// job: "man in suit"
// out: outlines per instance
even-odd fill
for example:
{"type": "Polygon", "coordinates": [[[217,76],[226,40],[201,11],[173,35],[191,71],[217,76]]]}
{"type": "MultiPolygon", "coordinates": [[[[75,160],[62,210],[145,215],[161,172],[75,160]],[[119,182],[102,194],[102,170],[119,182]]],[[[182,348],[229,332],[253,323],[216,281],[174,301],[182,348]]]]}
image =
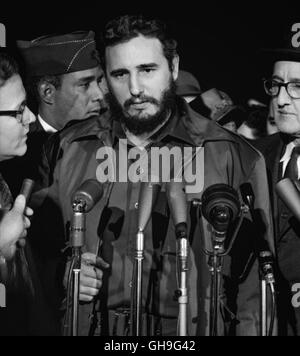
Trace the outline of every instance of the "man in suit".
{"type": "Polygon", "coordinates": [[[278,305],[280,334],[300,335],[300,224],[277,195],[275,190],[277,182],[286,177],[298,182],[300,176],[300,161],[299,157],[300,133],[300,48],[294,47],[292,39],[295,34],[291,31],[283,46],[266,52],[269,63],[273,65],[273,74],[264,83],[266,93],[271,96],[271,107],[274,113],[274,118],[279,132],[257,143],[257,148],[261,150],[265,156],[271,188],[272,199],[279,273],[277,284],[279,293],[278,305]]]}

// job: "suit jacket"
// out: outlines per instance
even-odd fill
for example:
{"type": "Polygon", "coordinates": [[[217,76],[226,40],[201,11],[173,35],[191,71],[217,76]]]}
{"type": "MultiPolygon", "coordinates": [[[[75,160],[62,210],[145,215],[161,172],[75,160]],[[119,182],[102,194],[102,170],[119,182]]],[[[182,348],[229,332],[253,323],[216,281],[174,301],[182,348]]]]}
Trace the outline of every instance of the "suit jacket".
{"type": "Polygon", "coordinates": [[[259,140],[254,143],[255,147],[262,152],[265,158],[270,189],[271,202],[274,220],[274,228],[276,244],[278,250],[278,246],[292,236],[300,236],[300,225],[293,216],[293,215],[280,199],[275,191],[276,185],[282,178],[282,165],[280,160],[285,151],[286,145],[290,142],[288,137],[280,133],[277,133],[266,138],[259,140]]]}

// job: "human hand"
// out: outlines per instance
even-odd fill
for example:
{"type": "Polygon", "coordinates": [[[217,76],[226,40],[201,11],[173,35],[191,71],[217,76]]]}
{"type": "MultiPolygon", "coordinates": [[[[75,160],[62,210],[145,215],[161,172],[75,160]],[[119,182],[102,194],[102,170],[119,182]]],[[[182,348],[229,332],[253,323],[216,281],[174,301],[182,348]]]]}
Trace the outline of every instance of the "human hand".
{"type": "Polygon", "coordinates": [[[83,302],[91,302],[95,296],[99,293],[102,283],[103,271],[99,268],[103,268],[107,269],[110,265],[103,260],[103,259],[96,255],[91,253],[85,253],[81,255],[82,262],[81,262],[80,285],[80,295],[79,299],[83,302]]]}
{"type": "Polygon", "coordinates": [[[30,221],[28,217],[33,215],[32,209],[26,207],[26,200],[23,195],[19,195],[16,199],[12,208],[10,211],[6,212],[0,222],[0,252],[2,256],[6,259],[11,259],[14,255],[17,249],[17,245],[21,246],[25,246],[25,238],[27,235],[27,230],[30,226],[30,221]]]}

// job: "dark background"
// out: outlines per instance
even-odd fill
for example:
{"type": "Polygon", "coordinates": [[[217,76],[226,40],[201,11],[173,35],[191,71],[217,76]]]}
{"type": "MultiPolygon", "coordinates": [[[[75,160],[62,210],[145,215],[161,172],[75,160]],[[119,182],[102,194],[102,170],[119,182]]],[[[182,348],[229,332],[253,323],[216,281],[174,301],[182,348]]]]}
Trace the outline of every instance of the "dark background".
{"type": "Polygon", "coordinates": [[[262,88],[262,78],[267,75],[266,67],[262,65],[262,57],[260,50],[264,48],[273,47],[286,29],[290,28],[292,24],[300,22],[300,10],[298,18],[294,15],[299,7],[285,1],[272,4],[267,2],[244,2],[237,5],[231,5],[214,1],[204,3],[199,1],[192,2],[188,1],[180,2],[147,1],[131,2],[101,1],[93,2],[84,0],[74,3],[61,1],[57,3],[51,1],[26,4],[22,5],[6,3],[0,5],[0,22],[5,24],[7,32],[7,46],[14,47],[16,39],[30,40],[45,34],[67,32],[77,30],[94,30],[98,36],[108,20],[123,14],[141,14],[161,19],[167,23],[172,34],[178,41],[181,61],[181,68],[192,72],[198,79],[203,90],[215,87],[228,93],[237,104],[245,104],[249,98],[255,98],[267,103],[267,99],[262,88]]]}

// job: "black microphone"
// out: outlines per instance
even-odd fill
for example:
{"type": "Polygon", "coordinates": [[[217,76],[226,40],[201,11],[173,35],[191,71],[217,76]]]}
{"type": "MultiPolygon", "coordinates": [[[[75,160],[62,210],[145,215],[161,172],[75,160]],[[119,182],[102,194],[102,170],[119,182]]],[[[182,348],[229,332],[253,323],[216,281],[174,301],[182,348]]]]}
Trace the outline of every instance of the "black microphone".
{"type": "Polygon", "coordinates": [[[202,199],[202,214],[211,225],[218,234],[222,235],[226,234],[229,226],[238,216],[240,212],[241,206],[239,199],[238,193],[230,186],[225,184],[216,184],[209,187],[203,192],[202,199]]]}
{"type": "Polygon", "coordinates": [[[275,281],[273,269],[273,257],[271,252],[269,251],[261,251],[259,255],[259,262],[261,271],[265,279],[268,284],[275,283],[275,281]]]}
{"type": "Polygon", "coordinates": [[[103,187],[101,183],[94,179],[90,179],[82,183],[80,187],[74,192],[71,199],[72,204],[73,208],[75,206],[79,206],[83,211],[85,213],[89,212],[97,203],[102,197],[103,195],[103,187]]]}
{"type": "Polygon", "coordinates": [[[84,234],[86,230],[85,214],[92,210],[93,208],[102,197],[103,195],[103,189],[102,185],[97,180],[93,179],[89,179],[84,182],[73,194],[71,200],[73,210],[73,214],[71,223],[70,228],[70,243],[71,247],[82,247],[85,243],[84,238],[84,234]]]}
{"type": "Polygon", "coordinates": [[[26,205],[27,205],[30,199],[34,186],[35,182],[32,180],[27,178],[23,180],[22,186],[20,191],[20,195],[24,195],[26,200],[26,205]]]}
{"type": "Polygon", "coordinates": [[[300,220],[300,195],[298,190],[296,187],[295,183],[290,179],[289,178],[285,178],[277,183],[276,186],[276,191],[278,195],[297,219],[299,222],[300,220]]]}

